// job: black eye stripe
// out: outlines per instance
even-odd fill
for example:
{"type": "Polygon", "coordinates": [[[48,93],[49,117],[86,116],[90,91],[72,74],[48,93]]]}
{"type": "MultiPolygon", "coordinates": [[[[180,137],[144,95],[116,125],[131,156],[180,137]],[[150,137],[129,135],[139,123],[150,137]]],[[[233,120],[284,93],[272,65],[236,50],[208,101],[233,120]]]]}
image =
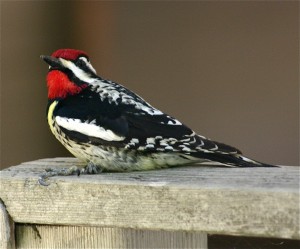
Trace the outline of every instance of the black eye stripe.
{"type": "Polygon", "coordinates": [[[75,60],[75,65],[76,65],[82,68],[87,66],[86,65],[86,64],[83,60],[79,59],[76,61],[75,60]]]}
{"type": "Polygon", "coordinates": [[[82,70],[87,72],[91,72],[90,68],[86,65],[86,63],[80,60],[79,62],[76,62],[76,66],[77,66],[82,69],[82,70]]]}
{"type": "Polygon", "coordinates": [[[77,57],[79,58],[73,61],[73,63],[79,68],[88,73],[92,76],[96,76],[95,72],[92,70],[88,64],[89,64],[89,60],[88,57],[83,56],[79,56],[81,57],[77,57]],[[86,58],[87,60],[87,61],[80,59],[81,58],[86,58]]]}

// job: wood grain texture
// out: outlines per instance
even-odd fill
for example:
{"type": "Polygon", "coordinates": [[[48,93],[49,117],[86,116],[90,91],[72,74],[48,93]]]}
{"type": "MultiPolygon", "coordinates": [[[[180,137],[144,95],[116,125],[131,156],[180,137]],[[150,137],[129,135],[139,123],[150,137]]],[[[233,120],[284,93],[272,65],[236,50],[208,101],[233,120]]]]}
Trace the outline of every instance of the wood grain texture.
{"type": "Polygon", "coordinates": [[[6,209],[2,201],[0,199],[0,248],[3,249],[15,249],[14,223],[13,222],[6,210],[6,209]]]}
{"type": "Polygon", "coordinates": [[[19,249],[46,248],[55,248],[60,249],[73,248],[106,248],[117,249],[122,248],[126,249],[159,248],[175,248],[206,249],[207,247],[207,235],[202,233],[177,231],[173,232],[165,231],[144,231],[132,229],[101,227],[88,227],[66,226],[33,225],[23,225],[19,224],[16,226],[17,248],[19,249]]]}
{"type": "Polygon", "coordinates": [[[198,166],[181,167],[154,171],[123,173],[105,173],[98,175],[89,175],[61,177],[54,177],[50,180],[51,184],[47,187],[42,186],[37,183],[38,176],[47,167],[68,167],[79,162],[74,158],[58,158],[33,161],[9,168],[1,172],[0,179],[1,192],[0,197],[4,202],[8,211],[15,222],[60,225],[93,226],[158,230],[189,231],[202,231],[214,234],[220,234],[299,239],[299,167],[263,168],[233,168],[198,166]]]}

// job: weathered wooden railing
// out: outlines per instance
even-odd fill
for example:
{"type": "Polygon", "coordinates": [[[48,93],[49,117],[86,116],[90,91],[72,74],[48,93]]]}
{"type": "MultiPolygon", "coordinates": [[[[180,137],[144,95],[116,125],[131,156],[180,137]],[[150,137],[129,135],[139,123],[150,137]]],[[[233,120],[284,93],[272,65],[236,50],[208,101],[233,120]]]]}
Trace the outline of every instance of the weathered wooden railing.
{"type": "Polygon", "coordinates": [[[154,171],[121,173],[105,173],[98,175],[87,175],[63,177],[54,177],[49,180],[50,185],[46,187],[38,184],[38,176],[48,167],[68,167],[77,163],[76,159],[71,158],[41,159],[2,170],[0,174],[0,197],[2,201],[0,205],[0,248],[207,248],[207,234],[219,234],[276,238],[300,239],[299,224],[299,167],[261,168],[232,168],[201,166],[179,167],[154,171]]]}

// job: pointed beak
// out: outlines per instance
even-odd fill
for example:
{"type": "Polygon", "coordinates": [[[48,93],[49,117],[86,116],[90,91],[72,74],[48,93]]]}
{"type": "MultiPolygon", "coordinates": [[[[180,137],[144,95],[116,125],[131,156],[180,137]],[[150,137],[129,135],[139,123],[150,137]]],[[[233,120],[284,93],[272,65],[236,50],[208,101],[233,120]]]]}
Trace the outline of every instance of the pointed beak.
{"type": "Polygon", "coordinates": [[[54,57],[45,55],[41,55],[40,58],[44,60],[51,68],[58,68],[62,67],[62,64],[59,59],[58,59],[54,57]]]}

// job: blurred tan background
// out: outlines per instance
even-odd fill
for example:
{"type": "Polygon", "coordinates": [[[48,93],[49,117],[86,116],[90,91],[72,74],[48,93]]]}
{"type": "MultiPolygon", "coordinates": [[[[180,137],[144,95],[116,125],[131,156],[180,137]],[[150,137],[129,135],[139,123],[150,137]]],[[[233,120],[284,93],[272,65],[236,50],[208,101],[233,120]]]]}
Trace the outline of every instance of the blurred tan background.
{"type": "Polygon", "coordinates": [[[267,163],[299,166],[299,1],[239,2],[134,2],[10,1],[1,1],[1,168],[25,161],[48,157],[69,156],[68,152],[55,140],[47,126],[46,118],[47,92],[45,78],[48,68],[38,57],[42,54],[50,54],[58,48],[75,48],[84,50],[90,55],[92,63],[100,75],[123,84],[143,97],[154,106],[178,118],[197,132],[213,139],[233,145],[239,148],[248,156],[267,163]]]}

